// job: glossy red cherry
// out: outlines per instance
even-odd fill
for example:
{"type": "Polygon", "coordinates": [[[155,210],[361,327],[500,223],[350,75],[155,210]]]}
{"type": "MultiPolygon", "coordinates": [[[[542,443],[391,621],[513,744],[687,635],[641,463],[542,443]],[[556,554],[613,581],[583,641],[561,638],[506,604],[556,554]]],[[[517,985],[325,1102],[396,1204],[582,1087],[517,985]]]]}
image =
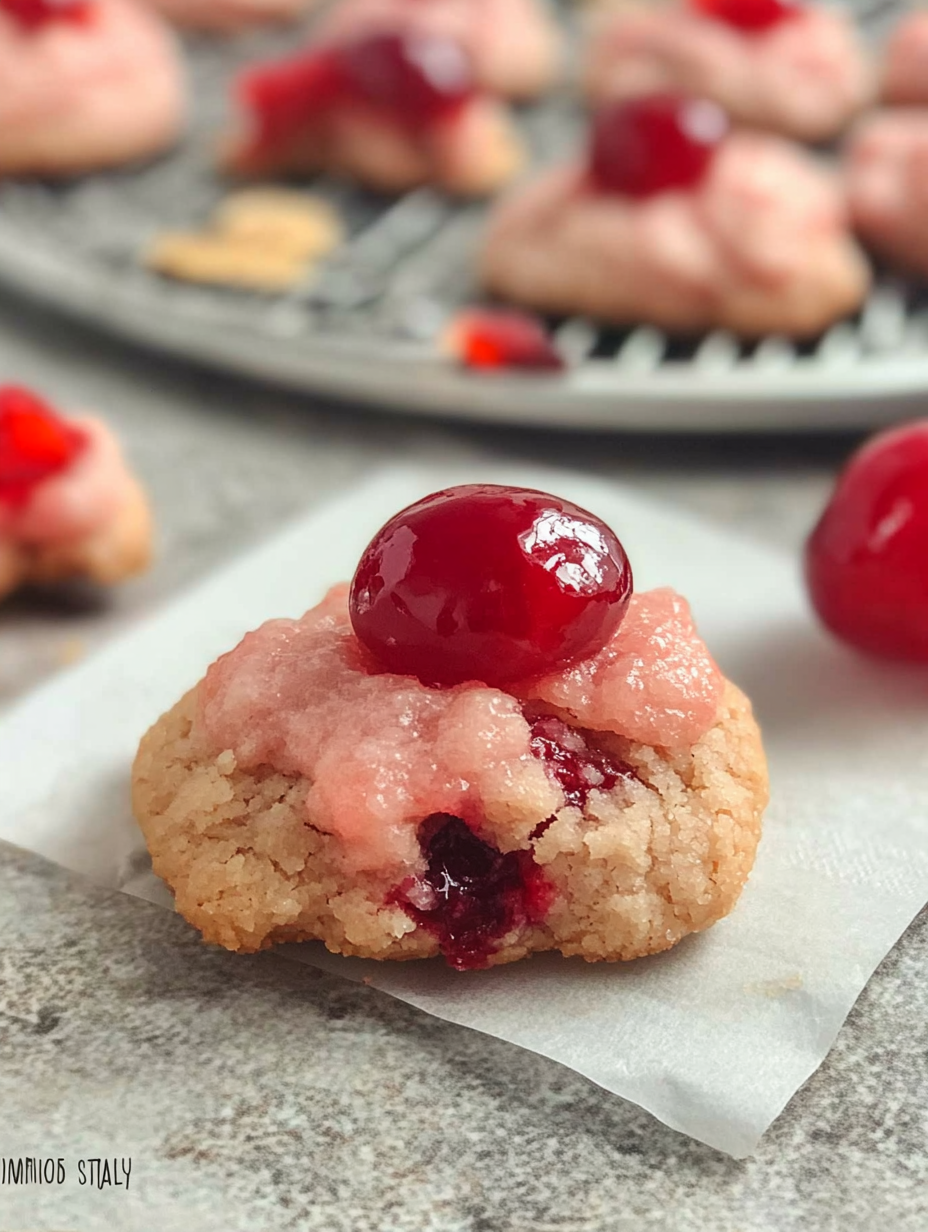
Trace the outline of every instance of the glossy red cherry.
{"type": "Polygon", "coordinates": [[[15,506],[26,503],[37,484],[61,471],[71,464],[87,443],[86,433],[57,416],[47,404],[26,389],[10,386],[0,388],[0,502],[15,506]]]}
{"type": "Polygon", "coordinates": [[[255,120],[252,156],[274,151],[279,145],[293,140],[336,108],[350,102],[362,103],[410,131],[418,132],[455,113],[475,93],[476,85],[472,62],[466,50],[454,40],[426,31],[373,32],[339,45],[314,50],[249,70],[238,80],[237,93],[255,120]]]}
{"type": "Polygon", "coordinates": [[[824,624],[840,638],[865,651],[879,656],[928,662],[928,421],[888,431],[874,438],[850,459],[820,520],[807,543],[805,561],[807,583],[812,602],[824,624]]]}
{"type": "Polygon", "coordinates": [[[495,686],[542,675],[597,652],[620,626],[632,591],[632,573],[625,552],[613,531],[599,518],[563,499],[533,490],[495,485],[467,485],[438,492],[401,511],[380,530],[362,555],[350,591],[350,615],[356,635],[385,669],[443,686],[476,679],[495,686]]]}
{"type": "Polygon", "coordinates": [[[383,109],[406,128],[418,131],[457,111],[475,92],[475,79],[472,61],[465,48],[455,40],[422,30],[409,29],[404,31],[377,33],[360,38],[341,47],[338,54],[353,94],[377,109],[383,109]]]}
{"type": "Polygon", "coordinates": [[[788,0],[691,0],[693,7],[702,14],[749,33],[763,32],[795,16],[801,10],[801,6],[788,0]]]}
{"type": "Polygon", "coordinates": [[[447,346],[452,355],[468,368],[489,370],[510,368],[555,371],[565,368],[564,360],[555,348],[542,322],[529,314],[510,310],[470,309],[461,313],[454,319],[446,336],[447,346]]]}
{"type": "Polygon", "coordinates": [[[692,188],[702,180],[708,170],[717,147],[728,132],[728,119],[723,109],[713,101],[672,94],[655,94],[610,102],[599,109],[593,121],[590,173],[594,187],[601,191],[642,198],[670,190],[692,188]]]}
{"type": "Polygon", "coordinates": [[[247,70],[237,81],[236,92],[253,117],[254,131],[252,138],[253,153],[272,151],[293,139],[315,118],[323,114],[342,97],[345,82],[335,53],[314,51],[247,70]]]}
{"type": "Polygon", "coordinates": [[[0,7],[27,29],[36,29],[51,22],[66,21],[81,23],[85,21],[91,16],[94,6],[94,0],[0,0],[0,7]]]}

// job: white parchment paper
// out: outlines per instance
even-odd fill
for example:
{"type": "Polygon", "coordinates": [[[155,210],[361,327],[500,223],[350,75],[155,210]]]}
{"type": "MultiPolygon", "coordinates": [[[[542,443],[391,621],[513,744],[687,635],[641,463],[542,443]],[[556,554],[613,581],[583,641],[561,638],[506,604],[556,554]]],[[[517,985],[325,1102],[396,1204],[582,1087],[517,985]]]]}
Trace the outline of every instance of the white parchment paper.
{"type": "Polygon", "coordinates": [[[668,954],[618,967],[543,955],[506,968],[460,975],[435,962],[380,964],[330,956],[318,945],[288,947],[288,955],[374,986],[450,1021],[481,1030],[564,1063],[678,1129],[738,1158],[745,1156],[803,1081],[818,1067],[865,981],[928,897],[928,673],[860,660],[819,633],[806,611],[794,561],[577,474],[471,465],[463,470],[390,470],[312,515],[178,600],[119,642],[34,692],[0,724],[0,837],[127,892],[165,903],[170,899],[151,873],[127,804],[129,768],[139,736],[202,673],[208,663],[266,617],[302,614],[333,581],[350,576],[359,553],[378,526],[399,508],[435,488],[476,479],[518,482],[559,492],[596,511],[615,527],[629,551],[639,589],[670,583],[689,596],[705,638],[726,672],[752,695],[765,732],[774,792],[755,871],[734,914],[703,936],[689,939],[668,954]]]}

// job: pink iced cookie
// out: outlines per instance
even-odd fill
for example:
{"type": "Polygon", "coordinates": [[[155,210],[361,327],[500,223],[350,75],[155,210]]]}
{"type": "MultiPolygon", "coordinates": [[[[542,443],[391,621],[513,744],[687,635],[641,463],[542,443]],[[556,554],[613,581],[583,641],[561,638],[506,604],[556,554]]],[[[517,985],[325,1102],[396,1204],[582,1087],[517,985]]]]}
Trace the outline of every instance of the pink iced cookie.
{"type": "Polygon", "coordinates": [[[185,114],[185,91],[177,48],[161,23],[134,0],[92,0],[84,20],[50,20],[34,26],[21,21],[0,4],[0,75],[4,83],[0,107],[0,174],[71,175],[154,155],[169,147],[180,134],[185,114]]]}
{"type": "Polygon", "coordinates": [[[588,92],[597,100],[662,90],[681,91],[716,100],[738,121],[812,142],[831,139],[874,97],[875,77],[851,21],[842,13],[813,5],[791,8],[789,16],[761,30],[747,30],[709,16],[687,3],[638,8],[607,14],[595,28],[590,42],[585,73],[588,92]]]}
{"type": "Polygon", "coordinates": [[[480,263],[486,287],[512,302],[543,312],[585,314],[618,324],[646,322],[677,331],[700,331],[719,326],[750,337],[770,333],[813,335],[860,305],[870,280],[867,265],[848,233],[845,203],[837,182],[803,153],[775,137],[735,132],[722,140],[702,177],[690,186],[635,197],[599,189],[585,167],[574,164],[553,169],[500,203],[490,220],[480,263]]]}
{"type": "Polygon", "coordinates": [[[116,439],[102,422],[94,418],[62,420],[25,391],[7,389],[0,391],[0,598],[26,583],[58,581],[69,577],[84,577],[102,584],[112,584],[143,570],[150,560],[152,531],[148,504],[136,479],[128,469],[116,439]]]}
{"type": "Polygon", "coordinates": [[[448,637],[455,677],[482,660],[493,674],[507,666],[498,653],[507,636],[516,655],[548,642],[561,614],[578,637],[592,628],[575,599],[594,601],[607,557],[592,521],[565,547],[564,527],[577,510],[557,502],[507,557],[514,570],[492,568],[471,592],[423,591],[421,569],[460,578],[459,561],[469,556],[447,518],[437,538],[452,555],[434,556],[422,522],[405,538],[403,517],[429,503],[398,515],[392,540],[372,564],[370,548],[351,588],[337,587],[302,619],[270,621],[211,666],[202,682],[155,724],[140,745],[133,776],[134,808],[157,870],[174,891],[178,908],[210,941],[248,952],[285,940],[320,938],[335,952],[381,958],[444,957],[459,969],[513,961],[534,950],[553,949],[591,959],[626,959],[667,948],[687,934],[707,927],[732,908],[753,862],[767,790],[763,753],[748,702],[721,674],[695,631],[685,602],[670,589],[633,596],[619,625],[589,658],[565,664],[545,678],[494,687],[472,679],[442,686],[386,670],[370,649],[422,654],[423,669],[433,672],[428,643],[448,637]],[[499,577],[526,571],[527,587],[500,605],[499,577]],[[520,607],[526,592],[536,596],[532,612],[520,607]]]}
{"type": "Polygon", "coordinates": [[[493,191],[512,178],[524,159],[521,142],[506,109],[479,86],[471,56],[463,45],[443,35],[406,27],[360,34],[344,42],[323,42],[281,62],[259,66],[245,73],[237,87],[243,117],[226,155],[230,168],[244,174],[327,171],[346,176],[380,191],[401,192],[429,182],[458,195],[481,195],[493,191]]]}
{"type": "Polygon", "coordinates": [[[322,20],[316,31],[319,40],[341,42],[367,32],[395,28],[413,27],[459,42],[472,56],[476,78],[485,89],[502,97],[525,99],[539,95],[555,83],[562,65],[562,36],[542,0],[341,0],[322,20]]]}
{"type": "Polygon", "coordinates": [[[261,24],[294,21],[314,4],[316,0],[146,0],[149,4],[177,25],[205,30],[230,33],[261,24]]]}
{"type": "Polygon", "coordinates": [[[883,67],[882,96],[886,102],[897,104],[928,104],[928,12],[916,11],[909,14],[897,25],[886,48],[883,67]]]}
{"type": "Polygon", "coordinates": [[[866,243],[893,261],[922,273],[928,273],[928,234],[925,227],[925,218],[928,207],[928,112],[913,108],[878,112],[862,120],[851,138],[846,155],[846,184],[853,224],[866,243]]]}

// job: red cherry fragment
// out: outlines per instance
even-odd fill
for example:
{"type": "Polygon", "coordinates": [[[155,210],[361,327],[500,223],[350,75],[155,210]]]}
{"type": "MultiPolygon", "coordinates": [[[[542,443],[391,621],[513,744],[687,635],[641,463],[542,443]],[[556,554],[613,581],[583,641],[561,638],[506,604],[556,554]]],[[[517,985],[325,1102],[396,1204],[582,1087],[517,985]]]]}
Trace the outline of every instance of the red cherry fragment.
{"type": "Polygon", "coordinates": [[[59,417],[45,402],[24,388],[8,386],[0,388],[0,502],[14,506],[22,505],[27,501],[38,484],[68,467],[87,444],[86,433],[59,417]]]}
{"type": "Polygon", "coordinates": [[[465,367],[480,370],[519,369],[547,371],[559,371],[565,367],[565,361],[555,348],[542,322],[529,314],[508,310],[484,309],[468,309],[457,315],[446,332],[444,339],[445,349],[465,367]]]}

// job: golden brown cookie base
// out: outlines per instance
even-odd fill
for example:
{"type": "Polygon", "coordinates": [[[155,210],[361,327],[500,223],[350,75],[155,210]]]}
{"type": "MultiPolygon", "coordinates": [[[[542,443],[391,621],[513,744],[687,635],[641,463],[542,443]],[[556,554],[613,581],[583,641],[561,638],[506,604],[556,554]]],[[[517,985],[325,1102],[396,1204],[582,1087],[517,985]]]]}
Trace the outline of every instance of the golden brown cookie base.
{"type": "MultiPolygon", "coordinates": [[[[531,951],[556,950],[590,960],[625,960],[667,949],[688,934],[706,928],[732,910],[753,864],[768,787],[760,735],[747,699],[729,682],[715,724],[691,750],[673,753],[612,738],[616,752],[636,770],[641,780],[622,780],[610,793],[592,793],[585,811],[567,807],[533,844],[535,858],[557,891],[544,923],[506,937],[490,961],[494,965],[519,959],[531,951]]],[[[253,773],[237,769],[233,753],[208,750],[196,726],[196,688],[154,725],[141,742],[133,773],[133,805],[158,873],[174,891],[178,910],[210,941],[238,951],[255,951],[282,942],[320,938],[333,952],[379,959],[426,958],[439,952],[435,937],[387,899],[398,880],[397,872],[346,873],[339,840],[310,826],[306,814],[307,780],[265,768],[253,773]]]]}

